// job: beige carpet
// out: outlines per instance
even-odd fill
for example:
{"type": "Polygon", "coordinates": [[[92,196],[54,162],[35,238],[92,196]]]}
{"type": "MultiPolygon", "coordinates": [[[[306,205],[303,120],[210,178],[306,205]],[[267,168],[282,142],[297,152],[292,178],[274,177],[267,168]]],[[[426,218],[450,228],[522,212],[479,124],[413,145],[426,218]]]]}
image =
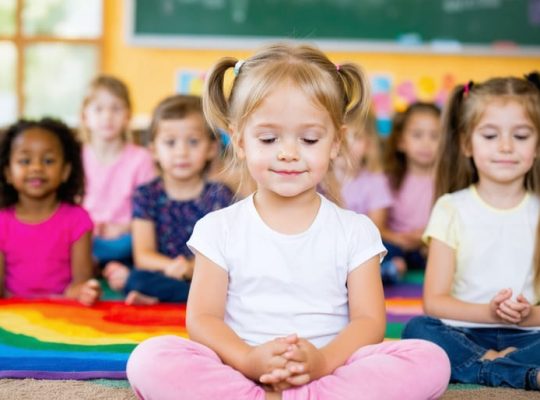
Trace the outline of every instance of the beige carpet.
{"type": "MultiPolygon", "coordinates": [[[[126,387],[125,383],[119,382],[117,387],[111,387],[110,383],[106,385],[90,381],[61,381],[25,379],[0,379],[0,400],[137,400],[131,389],[126,387]]],[[[463,400],[468,399],[483,400],[499,399],[518,400],[540,400],[540,392],[534,392],[510,389],[477,387],[470,389],[461,389],[457,386],[453,386],[451,390],[448,390],[441,400],[463,400]]]]}

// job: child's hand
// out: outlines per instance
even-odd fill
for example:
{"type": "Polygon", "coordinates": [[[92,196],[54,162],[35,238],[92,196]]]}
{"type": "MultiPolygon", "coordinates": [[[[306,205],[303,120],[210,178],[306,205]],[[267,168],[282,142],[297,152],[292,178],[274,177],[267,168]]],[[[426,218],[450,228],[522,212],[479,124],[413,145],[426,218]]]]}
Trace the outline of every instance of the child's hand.
{"type": "Polygon", "coordinates": [[[290,371],[292,376],[286,380],[287,382],[294,386],[298,386],[306,384],[313,380],[320,378],[324,373],[326,362],[322,352],[306,339],[300,338],[297,346],[291,346],[291,349],[284,354],[284,357],[288,360],[286,368],[290,371]]]}
{"type": "Polygon", "coordinates": [[[192,261],[188,260],[183,256],[179,256],[164,269],[164,274],[169,277],[180,280],[189,279],[193,276],[193,267],[194,263],[192,261]]]}
{"type": "Polygon", "coordinates": [[[505,322],[512,324],[518,324],[522,322],[527,318],[531,311],[531,305],[527,299],[521,294],[515,299],[517,301],[507,300],[500,304],[498,311],[501,318],[505,322]]]}
{"type": "Polygon", "coordinates": [[[90,306],[94,304],[100,297],[101,293],[101,288],[99,282],[95,279],[90,279],[82,284],[78,293],[77,300],[82,304],[86,306],[90,306]]]}
{"type": "Polygon", "coordinates": [[[260,379],[262,377],[275,371],[276,371],[276,375],[273,378],[278,382],[287,378],[289,374],[285,368],[287,360],[282,356],[286,352],[290,345],[284,338],[278,338],[254,347],[248,352],[245,365],[246,365],[245,371],[241,371],[248,377],[254,380],[258,380],[262,383],[272,385],[272,382],[266,382],[260,379]]]}
{"type": "Polygon", "coordinates": [[[489,304],[490,313],[492,318],[497,321],[501,322],[502,320],[500,306],[502,303],[510,299],[512,295],[512,289],[502,289],[493,297],[489,304]]]}
{"type": "Polygon", "coordinates": [[[417,249],[421,247],[423,243],[421,239],[421,231],[412,231],[410,232],[405,232],[397,234],[395,240],[396,244],[405,250],[410,251],[408,250],[413,250],[417,249]]]}
{"type": "Polygon", "coordinates": [[[286,337],[277,338],[276,340],[287,345],[281,355],[282,365],[271,370],[270,370],[259,377],[260,382],[271,387],[273,391],[280,392],[289,388],[294,385],[286,381],[295,373],[296,368],[287,368],[288,360],[283,356],[288,352],[290,352],[297,347],[298,337],[295,333],[286,337]]]}

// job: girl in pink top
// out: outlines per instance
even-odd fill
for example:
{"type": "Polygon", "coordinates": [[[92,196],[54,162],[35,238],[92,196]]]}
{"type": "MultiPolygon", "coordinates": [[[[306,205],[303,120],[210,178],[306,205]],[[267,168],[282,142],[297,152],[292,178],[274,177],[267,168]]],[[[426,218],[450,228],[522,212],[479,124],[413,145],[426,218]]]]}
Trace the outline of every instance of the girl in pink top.
{"type": "Polygon", "coordinates": [[[132,247],[130,230],[132,209],[131,198],[136,187],[149,181],[155,177],[154,163],[150,152],[144,148],[130,143],[128,136],[128,126],[131,114],[131,104],[127,87],[123,82],[113,76],[98,76],[91,83],[82,107],[81,126],[86,142],[82,154],[86,180],[86,194],[83,205],[90,214],[95,224],[93,253],[99,264],[103,267],[108,261],[115,260],[131,264],[132,247]]]}
{"type": "Polygon", "coordinates": [[[381,233],[388,252],[385,263],[382,264],[383,278],[389,282],[399,280],[408,268],[425,268],[425,251],[420,237],[428,221],[433,202],[434,168],[440,137],[440,110],[433,103],[414,103],[395,117],[392,131],[386,143],[384,161],[387,177],[395,200],[388,210],[381,233]]]}
{"type": "Polygon", "coordinates": [[[387,210],[392,205],[392,195],[385,176],[382,170],[381,154],[380,149],[381,145],[379,137],[375,127],[375,120],[373,115],[369,114],[365,123],[358,121],[350,121],[346,122],[349,153],[348,157],[340,156],[336,161],[336,175],[341,184],[341,194],[344,207],[359,213],[367,215],[376,225],[380,230],[383,225],[387,210]]]}
{"type": "Polygon", "coordinates": [[[75,299],[86,305],[91,305],[99,298],[100,292],[98,281],[92,279],[91,236],[93,225],[87,212],[78,204],[84,192],[84,176],[80,154],[80,146],[67,126],[57,120],[43,119],[39,121],[22,120],[10,127],[0,142],[0,167],[2,172],[0,180],[0,297],[12,296],[35,297],[62,296],[75,299]]]}

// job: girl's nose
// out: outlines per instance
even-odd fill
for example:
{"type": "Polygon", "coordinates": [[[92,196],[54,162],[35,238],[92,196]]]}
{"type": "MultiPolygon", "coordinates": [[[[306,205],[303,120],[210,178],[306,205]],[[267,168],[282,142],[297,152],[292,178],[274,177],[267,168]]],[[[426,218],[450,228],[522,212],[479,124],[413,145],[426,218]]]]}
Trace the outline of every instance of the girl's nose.
{"type": "Polygon", "coordinates": [[[504,137],[504,136],[500,138],[499,143],[499,151],[504,152],[511,152],[513,149],[513,139],[510,137],[504,137]]]}
{"type": "Polygon", "coordinates": [[[289,143],[289,144],[285,143],[284,144],[281,148],[278,153],[278,160],[290,162],[291,161],[298,161],[299,157],[297,149],[296,144],[289,143]]]}

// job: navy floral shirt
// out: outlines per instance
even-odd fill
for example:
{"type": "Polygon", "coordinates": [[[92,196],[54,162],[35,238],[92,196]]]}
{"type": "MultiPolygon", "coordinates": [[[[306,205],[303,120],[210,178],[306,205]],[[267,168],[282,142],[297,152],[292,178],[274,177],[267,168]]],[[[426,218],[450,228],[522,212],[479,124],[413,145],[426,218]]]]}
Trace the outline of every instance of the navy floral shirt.
{"type": "Polygon", "coordinates": [[[167,195],[161,178],[157,178],[149,183],[139,186],[133,196],[133,218],[149,220],[155,223],[157,244],[157,251],[171,258],[181,255],[188,257],[194,256],[186,244],[191,235],[196,222],[208,213],[229,206],[233,201],[233,194],[230,189],[221,183],[213,182],[206,182],[202,192],[198,198],[184,201],[170,199],[167,195]]]}

